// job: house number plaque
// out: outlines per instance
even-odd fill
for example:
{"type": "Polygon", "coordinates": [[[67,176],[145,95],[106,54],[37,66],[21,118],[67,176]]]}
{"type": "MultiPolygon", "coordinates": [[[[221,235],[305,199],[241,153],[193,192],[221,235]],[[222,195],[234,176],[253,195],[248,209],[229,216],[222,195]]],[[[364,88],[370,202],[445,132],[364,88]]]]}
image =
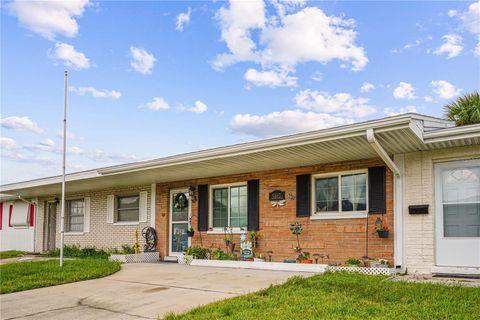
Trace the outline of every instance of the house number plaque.
{"type": "Polygon", "coordinates": [[[273,207],[278,207],[285,206],[285,201],[286,203],[285,196],[285,192],[280,190],[275,190],[269,193],[269,199],[273,207]]]}

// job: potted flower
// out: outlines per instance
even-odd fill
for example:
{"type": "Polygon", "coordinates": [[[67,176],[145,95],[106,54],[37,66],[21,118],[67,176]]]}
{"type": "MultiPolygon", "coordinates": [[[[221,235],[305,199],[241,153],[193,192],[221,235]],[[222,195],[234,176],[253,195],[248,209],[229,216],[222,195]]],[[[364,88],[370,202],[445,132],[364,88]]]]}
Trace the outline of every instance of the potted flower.
{"type": "Polygon", "coordinates": [[[255,262],[265,262],[265,258],[263,254],[257,253],[259,254],[255,254],[255,256],[253,260],[255,262]]]}
{"type": "Polygon", "coordinates": [[[189,237],[193,237],[195,232],[193,228],[191,227],[190,227],[187,232],[187,236],[189,237]]]}
{"type": "Polygon", "coordinates": [[[312,264],[313,262],[312,258],[311,260],[310,257],[310,253],[308,252],[303,252],[297,257],[297,261],[302,264],[312,264]]]}
{"type": "Polygon", "coordinates": [[[256,248],[258,246],[258,242],[261,237],[260,233],[257,231],[256,231],[253,230],[248,233],[248,237],[252,243],[253,248],[256,248]]]}

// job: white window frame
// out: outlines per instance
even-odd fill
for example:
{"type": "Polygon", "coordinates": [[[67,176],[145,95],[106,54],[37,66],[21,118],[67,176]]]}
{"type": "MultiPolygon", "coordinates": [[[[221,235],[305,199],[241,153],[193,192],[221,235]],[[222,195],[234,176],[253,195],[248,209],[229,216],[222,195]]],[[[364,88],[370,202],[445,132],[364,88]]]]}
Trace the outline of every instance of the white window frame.
{"type": "MultiPolygon", "coordinates": [[[[247,181],[233,183],[227,184],[223,184],[213,185],[209,186],[209,229],[206,234],[224,234],[226,230],[222,227],[218,227],[214,228],[213,225],[213,190],[215,189],[228,188],[228,211],[227,220],[230,225],[230,188],[233,187],[243,186],[247,187],[247,212],[248,210],[248,190],[247,181]]],[[[234,234],[241,234],[246,232],[246,228],[234,227],[236,228],[231,228],[231,232],[234,234]]],[[[247,213],[247,220],[248,218],[248,211],[247,213]]]]}
{"type": "Polygon", "coordinates": [[[113,216],[114,225],[136,225],[140,224],[140,193],[138,192],[139,193],[123,194],[115,195],[114,200],[114,218],[113,216]],[[133,197],[136,196],[139,198],[138,216],[138,220],[126,221],[119,221],[118,219],[119,213],[118,206],[119,198],[129,197],[133,197]]]}
{"type": "Polygon", "coordinates": [[[311,180],[311,219],[314,220],[341,219],[364,218],[368,218],[369,202],[369,188],[368,184],[369,178],[368,173],[368,169],[359,169],[361,170],[356,170],[333,172],[312,175],[311,180]],[[342,211],[341,182],[341,177],[347,175],[362,174],[366,174],[366,210],[354,211],[342,211]],[[316,179],[327,178],[331,178],[336,176],[338,179],[338,201],[339,211],[316,212],[316,185],[315,183],[316,179]]]}
{"type": "Polygon", "coordinates": [[[70,235],[83,235],[85,231],[86,208],[85,198],[67,198],[69,199],[65,199],[65,214],[66,212],[65,221],[65,234],[70,235]],[[82,201],[83,203],[83,222],[82,231],[67,231],[68,227],[68,223],[70,219],[70,213],[68,203],[68,202],[72,201],[82,201]]]}

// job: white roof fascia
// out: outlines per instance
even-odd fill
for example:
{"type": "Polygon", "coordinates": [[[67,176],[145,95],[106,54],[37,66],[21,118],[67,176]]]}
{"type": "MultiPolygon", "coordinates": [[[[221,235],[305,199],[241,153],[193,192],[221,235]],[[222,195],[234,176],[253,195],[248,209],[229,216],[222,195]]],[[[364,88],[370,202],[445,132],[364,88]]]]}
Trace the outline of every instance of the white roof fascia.
{"type": "Polygon", "coordinates": [[[471,125],[454,127],[442,129],[427,132],[423,133],[424,141],[426,144],[446,141],[464,139],[475,138],[480,138],[480,124],[474,124],[476,125],[471,125]]]}

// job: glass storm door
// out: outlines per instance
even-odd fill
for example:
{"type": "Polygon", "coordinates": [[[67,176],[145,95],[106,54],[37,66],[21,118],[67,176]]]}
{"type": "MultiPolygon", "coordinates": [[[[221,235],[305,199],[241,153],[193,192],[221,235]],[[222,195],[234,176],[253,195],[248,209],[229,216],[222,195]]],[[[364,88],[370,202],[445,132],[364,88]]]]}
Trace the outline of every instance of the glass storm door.
{"type": "Polygon", "coordinates": [[[436,265],[450,267],[480,267],[480,159],[474,160],[456,161],[437,164],[435,169],[436,189],[435,187],[436,201],[436,265]]]}
{"type": "Polygon", "coordinates": [[[170,193],[170,235],[169,239],[170,245],[170,256],[182,256],[184,251],[190,244],[190,240],[187,235],[187,233],[189,226],[189,221],[191,209],[189,196],[187,188],[184,190],[172,190],[170,193]]]}

